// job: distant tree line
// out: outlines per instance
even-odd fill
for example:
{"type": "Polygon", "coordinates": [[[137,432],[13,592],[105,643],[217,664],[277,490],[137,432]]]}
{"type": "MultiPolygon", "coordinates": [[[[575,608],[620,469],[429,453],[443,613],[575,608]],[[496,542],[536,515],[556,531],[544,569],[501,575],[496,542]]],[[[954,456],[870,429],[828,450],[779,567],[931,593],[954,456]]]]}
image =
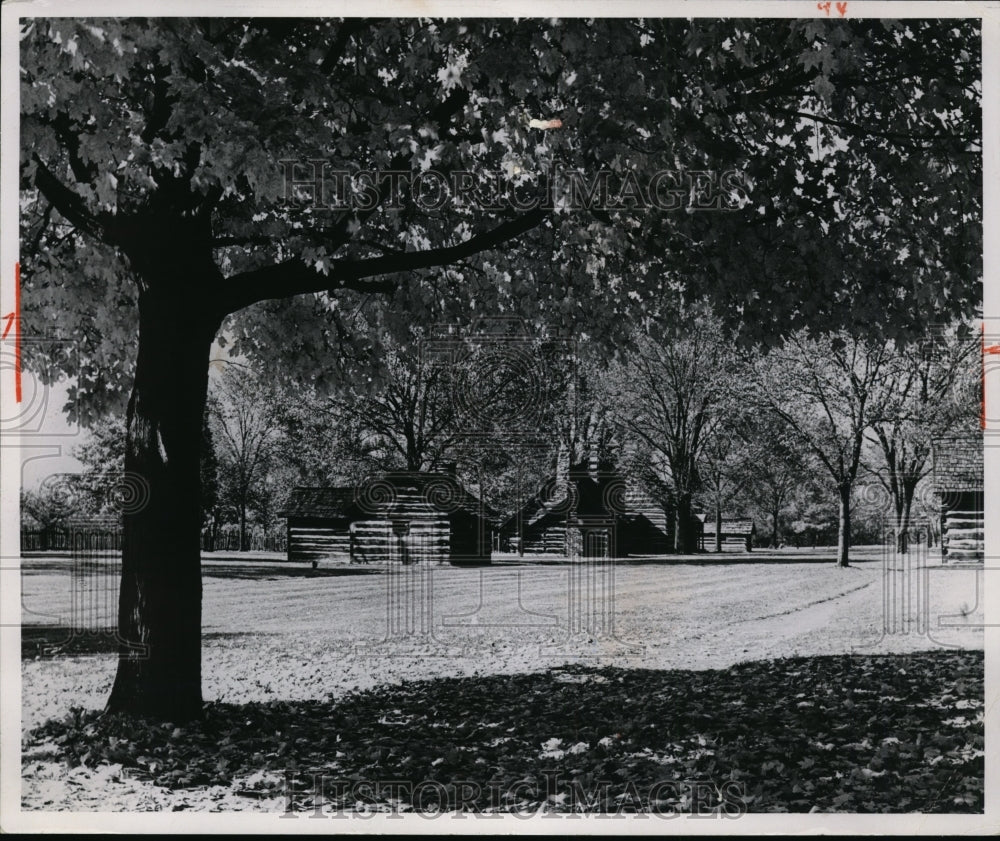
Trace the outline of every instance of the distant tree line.
{"type": "MultiPolygon", "coordinates": [[[[237,533],[239,550],[282,529],[277,513],[294,485],[356,484],[371,474],[389,470],[457,470],[462,481],[499,512],[512,513],[556,471],[560,459],[572,464],[589,457],[637,480],[674,518],[675,551],[696,551],[695,511],[720,523],[724,515],[754,518],[761,543],[772,547],[837,543],[839,563],[847,564],[851,543],[881,541],[884,528],[904,536],[915,513],[930,514],[916,493],[929,479],[933,437],[976,427],[978,406],[977,342],[971,330],[958,324],[905,344],[838,333],[815,338],[801,331],[772,351],[738,347],[706,306],[696,305],[677,312],[668,324],[634,337],[616,360],[602,359],[583,343],[562,344],[529,339],[513,344],[500,338],[452,343],[443,358],[430,337],[415,332],[411,343],[390,343],[378,357],[356,360],[321,389],[278,377],[233,359],[213,367],[202,437],[202,504],[205,545],[212,548],[223,534],[237,533]]],[[[73,516],[112,516],[123,503],[111,490],[123,468],[123,421],[114,418],[92,426],[88,440],[74,452],[86,469],[22,494],[24,518],[42,528],[56,527],[73,516]]]]}

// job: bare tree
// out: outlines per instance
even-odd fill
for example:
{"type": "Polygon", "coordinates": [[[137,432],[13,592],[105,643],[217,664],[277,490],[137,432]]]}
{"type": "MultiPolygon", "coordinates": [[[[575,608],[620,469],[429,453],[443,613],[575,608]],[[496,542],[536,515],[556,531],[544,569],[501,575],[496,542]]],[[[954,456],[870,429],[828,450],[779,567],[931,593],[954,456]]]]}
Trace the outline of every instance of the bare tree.
{"type": "Polygon", "coordinates": [[[883,380],[892,354],[888,342],[873,340],[857,340],[843,333],[812,339],[798,332],[782,348],[771,351],[758,365],[757,392],[761,407],[814,455],[836,487],[839,503],[837,563],[848,567],[851,523],[851,495],[859,470],[867,430],[884,418],[888,402],[883,380]]]}
{"type": "Polygon", "coordinates": [[[413,348],[397,347],[387,351],[375,378],[369,383],[355,380],[330,396],[325,406],[326,414],[337,422],[356,425],[360,432],[361,455],[383,469],[399,467],[412,471],[432,470],[445,460],[456,438],[456,410],[448,367],[426,363],[413,348]]]}
{"type": "Polygon", "coordinates": [[[869,436],[879,455],[879,461],[871,470],[888,494],[891,502],[898,551],[907,552],[907,537],[916,488],[930,470],[933,437],[955,431],[956,427],[974,429],[978,421],[980,376],[978,360],[978,339],[967,329],[955,327],[934,332],[915,345],[893,348],[887,363],[883,387],[886,393],[884,413],[872,425],[869,436]]]}
{"type": "Polygon", "coordinates": [[[679,317],[656,338],[645,336],[638,339],[636,350],[627,363],[617,367],[609,376],[611,403],[616,420],[627,434],[638,440],[649,459],[648,469],[673,493],[675,550],[679,552],[695,551],[695,538],[691,524],[691,508],[693,497],[700,485],[699,464],[705,445],[722,419],[724,405],[735,378],[732,373],[740,363],[726,340],[720,321],[703,307],[694,306],[679,317]]]}
{"type": "Polygon", "coordinates": [[[281,433],[276,418],[274,387],[249,370],[237,365],[229,365],[209,396],[209,408],[215,429],[214,436],[219,443],[222,467],[238,515],[240,530],[240,552],[249,550],[248,509],[255,494],[257,483],[263,479],[281,433]]]}

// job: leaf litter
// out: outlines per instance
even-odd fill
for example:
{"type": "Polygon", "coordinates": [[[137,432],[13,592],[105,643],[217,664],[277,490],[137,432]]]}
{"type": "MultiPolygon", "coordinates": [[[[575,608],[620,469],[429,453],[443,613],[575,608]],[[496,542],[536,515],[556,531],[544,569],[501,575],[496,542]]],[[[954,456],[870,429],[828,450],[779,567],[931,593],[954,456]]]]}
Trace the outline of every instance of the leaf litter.
{"type": "MultiPolygon", "coordinates": [[[[737,783],[750,812],[983,812],[983,652],[941,650],[898,655],[841,655],[745,662],[720,670],[655,670],[571,665],[536,673],[427,679],[375,687],[324,700],[281,700],[207,704],[202,720],[182,726],[76,709],[27,733],[23,741],[25,777],[34,781],[23,808],[59,809],[57,784],[79,786],[99,780],[113,803],[115,787],[130,794],[122,808],[285,810],[290,793],[297,808],[309,809],[315,779],[436,781],[444,796],[457,781],[470,781],[481,788],[474,806],[486,810],[541,808],[550,811],[600,811],[650,808],[660,781],[737,783]],[[600,794],[581,803],[581,791],[600,794]]],[[[413,807],[387,797],[382,808],[413,807]]],[[[106,801],[94,800],[93,809],[109,809],[106,801]]]]}

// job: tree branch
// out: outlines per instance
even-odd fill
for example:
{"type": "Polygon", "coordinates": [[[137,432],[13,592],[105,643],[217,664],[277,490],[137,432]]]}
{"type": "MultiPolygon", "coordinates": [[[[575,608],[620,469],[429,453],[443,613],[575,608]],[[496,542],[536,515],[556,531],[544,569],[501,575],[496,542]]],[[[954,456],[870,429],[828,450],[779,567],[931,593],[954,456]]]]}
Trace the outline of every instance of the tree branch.
{"type": "Polygon", "coordinates": [[[220,295],[220,301],[227,314],[264,300],[345,288],[366,292],[383,293],[394,291],[400,283],[385,276],[454,263],[484,251],[493,249],[540,225],[550,211],[542,208],[537,208],[456,245],[363,259],[334,261],[326,275],[298,258],[236,275],[226,280],[220,295]]]}
{"type": "Polygon", "coordinates": [[[321,73],[328,74],[340,61],[343,56],[350,38],[368,26],[370,21],[364,18],[351,18],[342,22],[338,28],[336,36],[320,65],[319,69],[321,73]]]}
{"type": "Polygon", "coordinates": [[[82,197],[62,183],[45,164],[37,154],[33,152],[33,157],[36,163],[35,185],[62,216],[79,230],[101,241],[110,242],[105,220],[93,214],[87,207],[82,197]]]}

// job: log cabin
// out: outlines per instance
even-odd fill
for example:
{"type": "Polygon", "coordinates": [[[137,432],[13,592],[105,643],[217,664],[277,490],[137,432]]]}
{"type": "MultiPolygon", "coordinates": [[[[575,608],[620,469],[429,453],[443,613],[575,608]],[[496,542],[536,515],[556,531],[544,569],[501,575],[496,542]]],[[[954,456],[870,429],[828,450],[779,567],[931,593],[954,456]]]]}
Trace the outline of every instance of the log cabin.
{"type": "Polygon", "coordinates": [[[583,461],[550,478],[537,493],[501,526],[501,540],[505,546],[522,554],[585,558],[602,558],[665,554],[669,552],[672,538],[668,513],[634,482],[628,481],[606,465],[599,466],[592,461],[583,461]]]}
{"type": "Polygon", "coordinates": [[[462,487],[452,473],[400,472],[383,474],[357,486],[312,488],[296,487],[279,515],[287,520],[288,556],[289,561],[312,562],[314,567],[322,560],[339,560],[354,563],[387,563],[449,562],[455,565],[490,564],[496,513],[462,487]]]}
{"type": "MultiPolygon", "coordinates": [[[[721,521],[721,552],[732,551],[750,552],[757,535],[755,524],[751,518],[723,517],[721,521]]],[[[699,546],[702,551],[715,552],[716,548],[716,520],[714,514],[708,514],[697,517],[701,522],[701,532],[699,536],[699,546]]]]}
{"type": "Polygon", "coordinates": [[[983,562],[985,550],[984,502],[984,444],[982,434],[973,432],[967,434],[938,437],[932,442],[933,474],[934,489],[939,503],[942,557],[944,562],[983,562]]]}

